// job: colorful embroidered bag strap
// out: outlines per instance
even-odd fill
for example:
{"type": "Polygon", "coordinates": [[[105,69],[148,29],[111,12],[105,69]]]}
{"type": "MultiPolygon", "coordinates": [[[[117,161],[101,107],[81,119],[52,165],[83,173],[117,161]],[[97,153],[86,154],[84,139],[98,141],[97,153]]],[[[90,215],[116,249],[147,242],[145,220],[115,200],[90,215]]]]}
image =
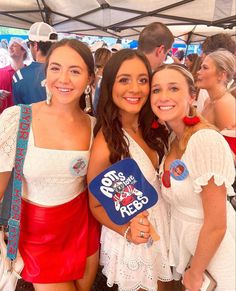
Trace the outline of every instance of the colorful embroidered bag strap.
{"type": "Polygon", "coordinates": [[[7,248],[7,257],[12,261],[16,259],[18,247],[19,237],[21,209],[21,195],[22,189],[23,167],[26,153],[27,149],[28,141],[32,116],[31,110],[31,106],[27,105],[23,105],[19,105],[21,110],[20,114],[20,118],[17,136],[16,148],[15,163],[14,170],[13,187],[11,209],[11,213],[10,218],[8,222],[9,230],[9,234],[7,248]]]}

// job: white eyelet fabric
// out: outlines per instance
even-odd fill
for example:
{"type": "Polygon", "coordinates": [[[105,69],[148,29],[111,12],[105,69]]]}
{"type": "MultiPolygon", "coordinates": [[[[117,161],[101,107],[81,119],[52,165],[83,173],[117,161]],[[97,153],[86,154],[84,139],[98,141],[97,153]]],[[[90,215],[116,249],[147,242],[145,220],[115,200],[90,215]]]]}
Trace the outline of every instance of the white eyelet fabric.
{"type": "Polygon", "coordinates": [[[124,131],[131,147],[129,147],[131,156],[137,163],[142,171],[145,177],[157,190],[159,197],[157,204],[149,209],[149,219],[160,237],[159,241],[153,243],[151,247],[145,244],[136,245],[128,242],[122,236],[106,227],[102,226],[101,245],[101,257],[100,262],[104,267],[103,272],[107,278],[107,285],[111,286],[116,283],[121,291],[135,291],[141,288],[151,291],[157,291],[157,280],[168,281],[172,280],[172,276],[171,271],[168,265],[168,244],[169,238],[168,236],[169,230],[167,206],[161,195],[156,171],[147,155],[137,143],[124,131]]]}

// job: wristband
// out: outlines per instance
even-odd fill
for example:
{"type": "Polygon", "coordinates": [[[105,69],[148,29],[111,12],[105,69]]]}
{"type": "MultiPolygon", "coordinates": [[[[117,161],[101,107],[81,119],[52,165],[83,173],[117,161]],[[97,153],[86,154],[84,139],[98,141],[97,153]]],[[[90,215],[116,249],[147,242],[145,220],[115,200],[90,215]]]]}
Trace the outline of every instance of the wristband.
{"type": "Polygon", "coordinates": [[[129,242],[131,242],[127,239],[127,235],[130,229],[130,226],[128,226],[124,233],[123,237],[129,242]]]}

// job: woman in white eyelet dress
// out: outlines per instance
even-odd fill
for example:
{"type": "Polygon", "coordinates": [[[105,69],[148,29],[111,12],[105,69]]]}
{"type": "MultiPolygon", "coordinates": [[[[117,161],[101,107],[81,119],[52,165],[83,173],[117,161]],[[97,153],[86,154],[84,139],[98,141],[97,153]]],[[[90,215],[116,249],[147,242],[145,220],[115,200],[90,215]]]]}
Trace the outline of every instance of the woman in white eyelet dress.
{"type": "Polygon", "coordinates": [[[149,98],[151,70],[149,63],[142,53],[129,49],[124,49],[113,55],[104,68],[97,114],[97,123],[95,127],[95,137],[91,152],[88,171],[88,183],[101,172],[124,157],[131,157],[136,161],[147,180],[154,186],[158,193],[158,202],[148,210],[148,217],[143,213],[144,217],[136,216],[130,222],[123,225],[117,225],[110,219],[101,203],[90,192],[90,207],[93,214],[102,225],[100,263],[103,267],[102,272],[107,278],[107,285],[112,286],[117,283],[119,291],[131,291],[146,290],[150,291],[165,290],[169,287],[172,276],[171,268],[168,264],[168,254],[169,228],[166,204],[161,195],[156,170],[159,164],[159,157],[157,153],[161,152],[157,145],[152,144],[153,140],[159,137],[159,130],[150,129],[153,115],[150,107],[149,98]],[[149,242],[150,232],[148,225],[148,221],[152,223],[153,227],[160,237],[159,241],[149,242]]]}
{"type": "Polygon", "coordinates": [[[156,291],[157,289],[155,277],[156,278],[161,281],[167,282],[172,280],[172,274],[169,267],[167,246],[169,241],[169,229],[166,204],[161,195],[157,173],[148,157],[141,147],[136,143],[128,133],[123,131],[129,142],[129,149],[131,156],[136,162],[147,180],[156,190],[158,194],[158,202],[148,210],[149,216],[148,215],[149,220],[154,227],[160,237],[160,240],[154,241],[151,246],[147,243],[138,245],[127,242],[127,240],[119,234],[104,226],[102,227],[101,242],[100,264],[104,267],[103,272],[107,278],[107,285],[110,286],[117,282],[120,291],[133,290],[137,290],[140,288],[151,291],[156,291]]]}

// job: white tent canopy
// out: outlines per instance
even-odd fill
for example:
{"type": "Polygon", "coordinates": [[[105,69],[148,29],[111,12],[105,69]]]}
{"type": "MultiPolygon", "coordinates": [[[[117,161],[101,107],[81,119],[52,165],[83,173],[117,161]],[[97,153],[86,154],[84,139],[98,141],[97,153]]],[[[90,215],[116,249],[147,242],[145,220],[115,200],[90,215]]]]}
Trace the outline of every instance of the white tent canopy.
{"type": "Polygon", "coordinates": [[[6,0],[0,0],[0,25],[3,26],[27,29],[35,22],[40,21],[45,21],[54,27],[58,32],[71,33],[82,35],[108,36],[112,37],[121,38],[137,39],[140,32],[147,24],[158,21],[166,24],[173,33],[176,38],[183,40],[188,43],[202,41],[206,36],[221,32],[227,32],[235,36],[236,20],[236,0],[184,0],[180,1],[172,0],[6,0]]]}

